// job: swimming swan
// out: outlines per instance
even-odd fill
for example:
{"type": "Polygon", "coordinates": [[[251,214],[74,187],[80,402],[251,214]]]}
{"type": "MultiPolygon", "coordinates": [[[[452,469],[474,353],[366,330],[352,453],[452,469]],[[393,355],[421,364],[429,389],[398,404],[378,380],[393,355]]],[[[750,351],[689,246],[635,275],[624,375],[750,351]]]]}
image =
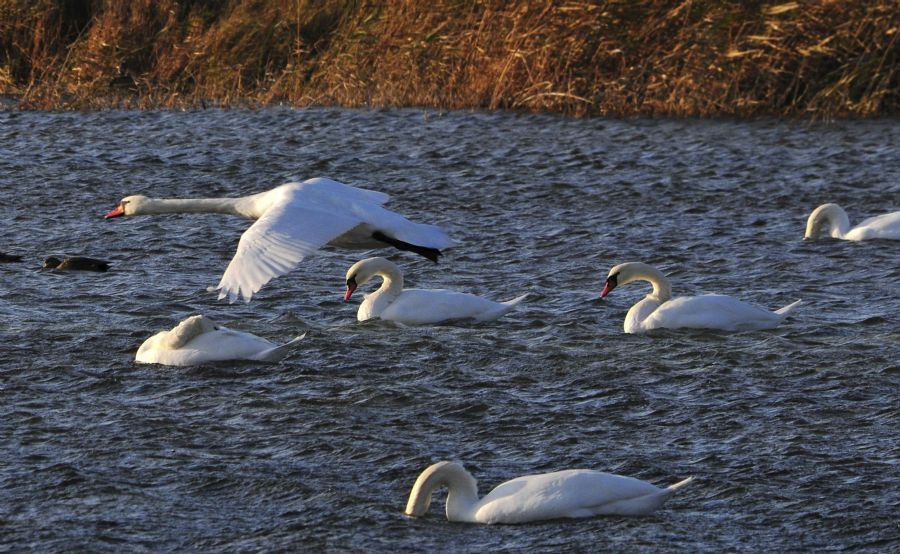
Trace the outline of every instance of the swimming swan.
{"type": "Polygon", "coordinates": [[[135,360],[140,363],[151,363],[174,366],[186,366],[215,361],[236,360],[251,360],[275,362],[283,358],[293,346],[303,339],[304,334],[281,346],[276,345],[267,340],[252,334],[233,330],[215,323],[208,317],[201,315],[194,315],[182,321],[170,331],[163,331],[147,339],[138,349],[135,360]]]}
{"type": "Polygon", "coordinates": [[[479,501],[476,480],[458,463],[443,461],[432,465],[423,471],[414,484],[405,511],[406,515],[418,517],[426,513],[431,502],[433,490],[447,485],[446,517],[450,521],[493,524],[513,524],[560,518],[581,518],[602,515],[647,515],[659,508],[677,490],[692,481],[693,476],[663,489],[634,478],[590,470],[567,470],[544,474],[523,476],[500,484],[479,501]]]}
{"type": "Polygon", "coordinates": [[[638,333],[659,328],[703,328],[729,331],[770,329],[776,327],[801,301],[797,301],[774,312],[724,295],[712,294],[671,299],[671,284],[668,278],[655,268],[641,262],[627,262],[614,267],[610,270],[600,297],[606,297],[615,287],[639,280],[649,281],[654,289],[642,300],[631,307],[625,318],[624,329],[625,333],[638,333]]]}
{"type": "Polygon", "coordinates": [[[505,302],[497,302],[470,294],[444,290],[404,289],[401,271],[395,264],[384,258],[375,257],[362,260],[350,267],[346,274],[347,289],[344,298],[345,303],[357,288],[376,276],[381,276],[384,282],[376,292],[366,295],[357,312],[357,320],[362,321],[377,318],[413,325],[424,324],[434,324],[447,321],[458,320],[490,321],[498,318],[511,310],[528,295],[527,294],[505,302]]]}
{"type": "Polygon", "coordinates": [[[306,181],[287,183],[269,191],[238,198],[180,199],[155,199],[140,195],[124,197],[115,209],[106,214],[106,218],[147,214],[202,212],[233,214],[256,220],[242,235],[236,252],[216,289],[220,290],[219,300],[227,296],[232,303],[239,295],[247,301],[271,279],[289,272],[301,261],[326,244],[337,247],[357,249],[381,248],[387,246],[414,252],[436,262],[442,248],[452,246],[453,242],[442,229],[434,225],[414,223],[382,206],[389,198],[387,194],[354,187],[325,178],[314,178],[306,181]]]}
{"type": "Polygon", "coordinates": [[[808,218],[804,239],[809,240],[817,240],[819,236],[822,225],[826,223],[830,226],[830,234],[832,238],[856,241],[871,239],[900,239],[900,211],[874,216],[863,221],[851,230],[848,215],[839,205],[832,203],[827,203],[816,208],[808,218]]]}

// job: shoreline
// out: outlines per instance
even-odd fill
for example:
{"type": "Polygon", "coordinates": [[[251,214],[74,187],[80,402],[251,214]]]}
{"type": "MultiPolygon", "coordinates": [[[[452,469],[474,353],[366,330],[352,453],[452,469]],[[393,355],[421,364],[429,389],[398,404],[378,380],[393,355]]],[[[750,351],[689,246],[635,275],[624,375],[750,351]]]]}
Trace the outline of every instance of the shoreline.
{"type": "Polygon", "coordinates": [[[51,1],[0,6],[0,83],[1,109],[58,110],[229,108],[257,108],[276,105],[303,107],[468,109],[558,113],[570,116],[749,118],[760,117],[825,120],[896,116],[900,111],[900,13],[892,1],[783,3],[752,6],[728,2],[596,2],[592,3],[451,1],[440,0],[428,6],[399,1],[274,0],[264,3],[236,0],[224,6],[166,0],[145,3],[98,5],[51,1]]]}

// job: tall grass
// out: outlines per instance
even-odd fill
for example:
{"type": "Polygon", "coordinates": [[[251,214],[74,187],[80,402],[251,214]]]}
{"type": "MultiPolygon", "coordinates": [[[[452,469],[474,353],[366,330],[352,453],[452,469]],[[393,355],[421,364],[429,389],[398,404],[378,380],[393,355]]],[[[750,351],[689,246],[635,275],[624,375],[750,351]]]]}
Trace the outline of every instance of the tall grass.
{"type": "Polygon", "coordinates": [[[896,0],[770,2],[611,0],[604,1],[436,0],[431,2],[324,0],[0,0],[0,94],[14,96],[23,108],[177,107],[203,105],[266,105],[418,106],[556,111],[575,115],[594,114],[703,116],[772,114],[835,117],[897,114],[900,98],[898,77],[900,13],[896,0]]]}

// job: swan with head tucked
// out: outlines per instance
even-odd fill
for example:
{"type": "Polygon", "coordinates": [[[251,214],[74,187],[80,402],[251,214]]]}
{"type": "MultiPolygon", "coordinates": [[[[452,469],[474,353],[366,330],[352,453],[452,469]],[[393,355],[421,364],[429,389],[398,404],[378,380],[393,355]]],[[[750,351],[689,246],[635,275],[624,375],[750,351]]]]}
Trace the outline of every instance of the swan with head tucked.
{"type": "Polygon", "coordinates": [[[652,292],[630,309],[625,318],[624,327],[625,333],[638,333],[659,328],[699,328],[732,331],[770,329],[775,327],[795,308],[800,304],[799,300],[772,313],[766,309],[725,295],[711,294],[671,299],[671,284],[668,278],[658,270],[646,264],[638,262],[628,262],[613,267],[610,271],[601,294],[602,299],[618,286],[640,280],[650,282],[653,288],[652,292]]]}
{"type": "Polygon", "coordinates": [[[590,470],[569,470],[519,477],[499,485],[483,498],[479,500],[476,479],[459,463],[443,461],[432,465],[423,471],[414,484],[405,511],[406,515],[418,517],[426,513],[431,502],[433,490],[447,485],[446,517],[450,521],[493,524],[513,524],[561,518],[581,518],[602,515],[619,515],[630,516],[650,514],[664,504],[675,491],[692,481],[692,476],[664,489],[634,478],[590,470]]]}
{"type": "Polygon", "coordinates": [[[442,249],[453,245],[453,241],[438,226],[414,223],[382,206],[390,197],[386,194],[354,187],[325,178],[314,178],[306,181],[287,183],[269,191],[237,198],[177,199],[157,199],[139,195],[124,197],[115,209],[106,214],[106,218],[135,215],[202,212],[231,214],[257,220],[241,236],[236,252],[216,288],[220,291],[219,298],[228,297],[232,302],[240,295],[247,301],[270,280],[288,272],[324,245],[355,249],[369,249],[389,246],[416,253],[436,262],[442,249]]]}
{"type": "Polygon", "coordinates": [[[381,257],[363,259],[350,267],[346,274],[347,289],[344,298],[345,303],[357,288],[376,276],[382,277],[383,283],[376,292],[366,295],[357,312],[357,320],[362,321],[377,318],[413,325],[465,320],[481,322],[497,319],[511,310],[528,295],[526,294],[506,302],[497,302],[470,294],[446,290],[403,289],[403,274],[395,264],[381,257]]]}
{"type": "Polygon", "coordinates": [[[873,239],[900,239],[900,211],[897,211],[868,218],[851,229],[847,213],[839,205],[832,203],[827,203],[816,208],[808,217],[804,239],[809,240],[817,240],[822,226],[828,224],[832,238],[854,241],[873,239]]]}
{"type": "Polygon", "coordinates": [[[163,331],[147,339],[138,349],[135,360],[140,363],[150,363],[174,366],[187,366],[210,362],[232,360],[250,360],[276,362],[283,358],[306,334],[300,336],[283,345],[279,346],[267,340],[252,334],[233,330],[217,324],[207,316],[195,315],[185,319],[169,331],[163,331]]]}

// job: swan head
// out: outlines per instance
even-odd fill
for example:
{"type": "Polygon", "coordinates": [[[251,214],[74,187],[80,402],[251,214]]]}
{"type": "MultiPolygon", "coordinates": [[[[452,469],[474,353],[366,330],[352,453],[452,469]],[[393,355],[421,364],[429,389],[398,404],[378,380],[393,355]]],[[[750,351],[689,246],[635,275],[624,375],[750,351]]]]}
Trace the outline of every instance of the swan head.
{"type": "Polygon", "coordinates": [[[816,208],[810,215],[807,222],[804,240],[817,240],[820,234],[821,227],[826,223],[831,227],[831,232],[832,236],[839,236],[836,232],[845,232],[849,226],[849,221],[845,211],[839,205],[832,203],[826,203],[816,208]]]}
{"type": "Polygon", "coordinates": [[[610,269],[603,289],[601,292],[601,298],[605,297],[614,289],[618,286],[659,274],[659,271],[647,264],[640,262],[627,262],[615,266],[610,269]]]}
{"type": "Polygon", "coordinates": [[[380,257],[372,257],[357,262],[350,267],[346,274],[346,282],[347,288],[344,297],[344,302],[346,302],[357,288],[366,283],[376,275],[380,275],[386,278],[397,278],[401,275],[399,269],[395,264],[384,258],[380,257]]]}
{"type": "Polygon", "coordinates": [[[142,213],[142,207],[149,201],[148,197],[140,195],[134,195],[123,198],[116,207],[116,208],[106,214],[105,219],[113,218],[123,216],[127,216],[136,215],[142,213]]]}

